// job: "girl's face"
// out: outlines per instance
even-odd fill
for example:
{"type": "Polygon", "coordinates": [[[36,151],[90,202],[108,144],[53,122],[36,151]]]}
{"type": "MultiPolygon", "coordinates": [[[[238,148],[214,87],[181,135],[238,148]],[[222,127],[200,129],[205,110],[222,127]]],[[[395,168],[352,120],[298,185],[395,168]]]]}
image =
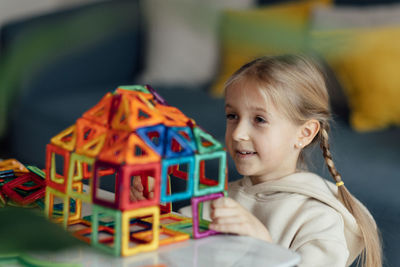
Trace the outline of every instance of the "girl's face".
{"type": "Polygon", "coordinates": [[[226,132],[225,139],[227,148],[235,163],[237,169],[239,173],[246,176],[250,176],[253,184],[282,177],[295,172],[299,151],[296,147],[297,137],[300,127],[295,125],[280,112],[267,98],[260,89],[258,89],[255,83],[241,78],[226,89],[225,102],[226,124],[226,132]]]}

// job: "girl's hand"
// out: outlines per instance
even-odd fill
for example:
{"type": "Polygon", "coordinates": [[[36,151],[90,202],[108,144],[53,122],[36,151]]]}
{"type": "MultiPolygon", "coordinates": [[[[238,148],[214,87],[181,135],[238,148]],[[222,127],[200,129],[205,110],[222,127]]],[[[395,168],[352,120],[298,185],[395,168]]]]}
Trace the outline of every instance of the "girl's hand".
{"type": "Polygon", "coordinates": [[[212,222],[209,226],[210,229],[220,232],[236,234],[240,235],[249,236],[273,243],[269,232],[263,224],[252,214],[231,198],[223,197],[212,201],[211,206],[211,214],[212,222]]]}
{"type": "Polygon", "coordinates": [[[133,177],[132,186],[130,192],[130,200],[133,201],[138,201],[148,199],[152,199],[154,196],[154,178],[150,177],[148,177],[148,186],[149,192],[147,197],[145,196],[144,191],[144,187],[140,176],[135,176],[133,177]]]}

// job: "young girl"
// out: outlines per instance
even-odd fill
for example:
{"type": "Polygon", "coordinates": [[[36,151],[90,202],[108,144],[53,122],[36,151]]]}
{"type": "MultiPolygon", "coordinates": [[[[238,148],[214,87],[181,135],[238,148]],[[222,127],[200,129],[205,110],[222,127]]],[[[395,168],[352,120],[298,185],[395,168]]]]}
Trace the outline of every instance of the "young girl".
{"type": "Polygon", "coordinates": [[[295,55],[284,55],[271,57],[262,57],[244,65],[226,82],[225,91],[226,115],[226,146],[233,159],[238,172],[245,177],[232,183],[228,187],[229,198],[221,198],[212,202],[210,228],[217,231],[250,236],[283,246],[299,253],[302,259],[300,266],[349,266],[361,252],[362,265],[370,267],[382,266],[380,241],[376,225],[372,217],[365,207],[348,192],[333,162],[329,147],[329,121],[331,116],[329,108],[329,99],[323,75],[315,63],[306,57],[295,55]],[[336,184],[329,182],[315,174],[301,170],[304,148],[315,143],[319,144],[329,170],[336,184]]]}

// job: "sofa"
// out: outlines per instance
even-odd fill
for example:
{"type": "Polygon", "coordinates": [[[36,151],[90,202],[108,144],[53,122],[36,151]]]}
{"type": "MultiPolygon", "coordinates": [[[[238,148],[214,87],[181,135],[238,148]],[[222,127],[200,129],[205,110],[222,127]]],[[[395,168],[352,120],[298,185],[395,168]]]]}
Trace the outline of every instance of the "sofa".
{"type": "MultiPolygon", "coordinates": [[[[176,63],[184,67],[175,73],[164,64],[162,69],[149,71],[151,67],[156,68],[158,58],[162,66],[162,54],[149,54],[155,45],[167,46],[159,53],[168,53],[170,44],[147,34],[153,20],[162,19],[166,12],[166,8],[151,13],[143,1],[129,0],[99,1],[98,2],[8,23],[0,28],[0,93],[2,124],[0,147],[0,158],[16,158],[22,162],[43,168],[45,163],[45,147],[50,138],[69,126],[89,108],[98,102],[104,94],[115,89],[119,85],[148,83],[172,105],[177,107],[220,141],[224,141],[225,120],[224,115],[224,99],[210,92],[217,71],[222,63],[218,62],[218,43],[210,56],[216,59],[205,69],[199,70],[200,77],[190,79],[190,67],[205,60],[194,53],[194,62],[178,63],[182,60],[177,53],[176,63]],[[172,75],[183,73],[186,79],[174,79],[172,75]],[[166,71],[166,76],[154,77],[160,71],[166,71]]],[[[330,140],[333,157],[347,187],[370,210],[376,221],[383,238],[385,266],[400,266],[400,261],[400,196],[398,192],[400,185],[400,128],[392,125],[380,130],[360,132],[354,129],[349,119],[350,109],[342,88],[328,62],[321,58],[328,74],[335,122],[332,127],[330,140]]],[[[309,169],[331,180],[318,147],[310,151],[311,163],[309,169]]],[[[266,1],[234,1],[233,8],[253,8],[270,3],[266,1]]],[[[231,160],[228,160],[229,182],[239,178],[231,160]]],[[[199,31],[211,25],[198,24],[199,31]]],[[[352,1],[340,1],[345,5],[352,1]]],[[[175,40],[183,42],[178,35],[175,40]]],[[[201,46],[197,52],[204,53],[201,46]]],[[[371,5],[370,1],[359,1],[371,5]]],[[[214,23],[219,22],[215,14],[214,23]]],[[[225,8],[222,3],[218,10],[225,8]]],[[[196,38],[191,42],[196,46],[196,38]]],[[[211,43],[219,40],[213,39],[211,43]]]]}

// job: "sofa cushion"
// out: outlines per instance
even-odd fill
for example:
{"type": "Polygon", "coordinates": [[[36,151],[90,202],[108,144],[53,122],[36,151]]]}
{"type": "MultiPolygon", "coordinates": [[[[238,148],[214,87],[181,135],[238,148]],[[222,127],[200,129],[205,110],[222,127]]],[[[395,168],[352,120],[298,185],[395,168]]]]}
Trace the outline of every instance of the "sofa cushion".
{"type": "Polygon", "coordinates": [[[214,96],[222,96],[223,92],[224,84],[231,75],[245,63],[259,56],[287,53],[303,52],[306,51],[306,41],[308,25],[312,7],[318,3],[322,3],[325,1],[302,1],[300,2],[293,2],[268,6],[243,11],[231,10],[225,11],[221,19],[220,28],[220,45],[221,49],[220,56],[220,66],[217,77],[211,89],[214,96]]]}
{"type": "Polygon", "coordinates": [[[396,28],[355,29],[332,31],[317,31],[313,33],[314,42],[314,46],[324,57],[336,74],[348,97],[351,111],[350,118],[351,125],[357,130],[362,131],[376,130],[395,125],[400,126],[400,105],[397,104],[400,97],[400,77],[397,72],[400,67],[400,63],[395,59],[400,57],[400,27],[396,28]]]}
{"type": "MultiPolygon", "coordinates": [[[[371,36],[382,27],[397,27],[400,23],[400,4],[373,5],[364,7],[347,6],[318,6],[313,9],[311,23],[311,31],[324,32],[347,29],[349,32],[352,28],[358,36],[362,34],[360,30],[371,31],[371,36]]],[[[345,110],[347,101],[342,92],[345,91],[348,93],[348,88],[342,88],[350,83],[353,88],[355,83],[359,84],[357,87],[360,87],[360,82],[356,82],[357,78],[355,72],[367,67],[362,67],[354,68],[357,63],[351,60],[353,55],[348,56],[350,57],[343,56],[345,61],[353,66],[349,73],[349,78],[343,81],[343,74],[338,75],[339,81],[336,85],[331,88],[333,108],[341,111],[345,110]]],[[[372,50],[374,60],[381,61],[384,54],[388,54],[390,52],[382,53],[385,50],[394,48],[390,41],[380,40],[376,37],[375,48],[371,47],[371,41],[361,44],[362,49],[366,46],[370,47],[372,50]],[[380,46],[385,48],[379,50],[380,46]]],[[[371,80],[380,83],[385,83],[385,77],[390,76],[378,72],[379,67],[375,73],[371,76],[365,75],[370,87],[372,86],[371,80]]],[[[365,99],[367,93],[360,92],[358,95],[351,94],[349,99],[353,107],[357,98],[365,99]]],[[[335,81],[335,70],[341,72],[336,65],[332,71],[331,80],[335,81]]],[[[348,50],[352,55],[352,51],[358,51],[358,47],[354,45],[348,50]]],[[[370,94],[373,99],[378,95],[377,89],[371,89],[376,94],[370,94]]],[[[390,99],[383,91],[379,96],[390,99]]],[[[377,112],[377,116],[382,117],[382,112],[377,112]]],[[[387,103],[387,100],[383,100],[380,105],[387,103]]],[[[363,58],[371,58],[370,53],[363,58]]],[[[383,66],[387,65],[389,59],[387,59],[383,66]]],[[[332,39],[339,37],[333,35],[332,39]]],[[[366,87],[363,91],[369,91],[366,87]]],[[[328,62],[327,66],[331,69],[328,62]]],[[[373,65],[378,64],[375,61],[373,65]]],[[[375,70],[372,66],[371,70],[375,70]]],[[[336,46],[334,49],[338,50],[336,46]]],[[[321,51],[323,53],[328,51],[321,51]]],[[[393,80],[388,82],[395,82],[393,80]]]]}

